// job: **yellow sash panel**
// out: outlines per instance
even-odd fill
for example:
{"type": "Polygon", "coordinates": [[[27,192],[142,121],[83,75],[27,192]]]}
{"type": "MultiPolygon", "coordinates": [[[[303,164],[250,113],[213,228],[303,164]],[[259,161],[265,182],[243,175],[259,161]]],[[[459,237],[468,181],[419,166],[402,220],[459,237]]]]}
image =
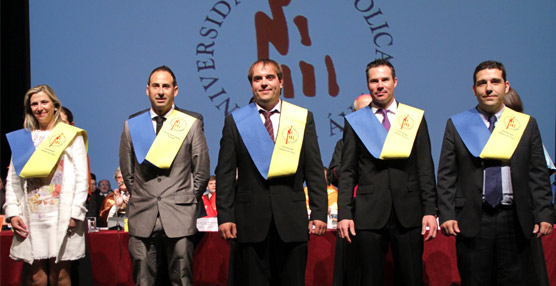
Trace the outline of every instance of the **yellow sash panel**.
{"type": "Polygon", "coordinates": [[[167,118],[151,146],[145,158],[147,160],[159,168],[166,169],[170,167],[182,144],[196,119],[196,118],[181,112],[174,109],[174,110],[167,118]]]}
{"type": "Polygon", "coordinates": [[[307,118],[308,110],[304,108],[282,101],[279,126],[276,140],[272,156],[268,174],[268,179],[281,176],[294,174],[297,171],[307,118]]]}
{"type": "Polygon", "coordinates": [[[398,110],[393,123],[392,122],[381,152],[380,159],[397,159],[408,158],[410,155],[414,141],[424,114],[423,110],[419,109],[400,103],[398,106],[398,110]]]}
{"type": "Polygon", "coordinates": [[[63,123],[58,123],[52,130],[49,135],[38,147],[29,159],[23,168],[20,174],[21,178],[47,177],[56,165],[62,153],[78,134],[82,135],[87,149],[88,144],[86,131],[82,129],[63,123]]]}
{"type": "Polygon", "coordinates": [[[513,154],[521,138],[530,118],[529,115],[517,112],[507,107],[506,106],[500,118],[481,153],[480,158],[486,159],[509,160],[513,154]]]}

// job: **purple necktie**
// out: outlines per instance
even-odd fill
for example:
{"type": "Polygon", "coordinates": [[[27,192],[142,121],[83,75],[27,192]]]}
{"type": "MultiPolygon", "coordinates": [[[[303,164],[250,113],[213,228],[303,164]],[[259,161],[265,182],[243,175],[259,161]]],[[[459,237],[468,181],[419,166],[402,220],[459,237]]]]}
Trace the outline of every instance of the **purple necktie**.
{"type": "Polygon", "coordinates": [[[270,136],[273,142],[274,140],[274,135],[272,121],[271,123],[270,116],[273,114],[279,112],[276,110],[274,110],[270,112],[262,109],[258,111],[264,116],[265,120],[264,124],[266,129],[270,136]]]}
{"type": "MultiPolygon", "coordinates": [[[[488,204],[494,208],[500,204],[502,200],[502,184],[501,169],[500,162],[495,160],[486,160],[485,163],[485,199],[488,204]]],[[[488,119],[489,123],[489,131],[492,133],[497,119],[495,115],[491,115],[488,119]]]]}
{"type": "Polygon", "coordinates": [[[380,111],[383,115],[384,118],[383,119],[382,124],[387,131],[389,131],[391,125],[388,118],[387,113],[387,109],[381,109],[377,110],[380,111]]]}

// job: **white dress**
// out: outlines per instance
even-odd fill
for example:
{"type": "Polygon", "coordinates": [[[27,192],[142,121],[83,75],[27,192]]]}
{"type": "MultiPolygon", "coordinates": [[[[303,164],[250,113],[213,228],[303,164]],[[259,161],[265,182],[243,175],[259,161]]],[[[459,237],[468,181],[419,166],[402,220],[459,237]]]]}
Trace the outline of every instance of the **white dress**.
{"type": "MultiPolygon", "coordinates": [[[[17,215],[22,218],[29,231],[28,237],[22,240],[14,235],[10,251],[10,257],[16,260],[22,260],[31,265],[35,259],[55,258],[55,262],[80,259],[85,256],[85,234],[83,221],[86,213],[85,203],[88,192],[88,177],[87,154],[83,136],[78,134],[63,152],[55,169],[47,178],[37,179],[39,178],[26,179],[19,177],[14,170],[13,161],[10,165],[6,182],[6,201],[4,208],[7,219],[17,215]],[[68,226],[71,218],[77,221],[77,225],[72,235],[67,234],[68,226]]],[[[49,131],[32,131],[31,136],[36,147],[48,136],[49,131]]]]}
{"type": "MultiPolygon", "coordinates": [[[[47,178],[32,178],[27,180],[27,206],[29,210],[28,216],[29,220],[28,229],[33,253],[34,259],[46,259],[56,257],[58,252],[58,247],[56,243],[56,236],[58,229],[58,225],[59,197],[61,189],[63,166],[63,159],[60,160],[56,168],[47,178]]],[[[50,131],[36,130],[32,132],[32,137],[35,148],[39,146],[45,138],[49,135],[50,131]]]]}

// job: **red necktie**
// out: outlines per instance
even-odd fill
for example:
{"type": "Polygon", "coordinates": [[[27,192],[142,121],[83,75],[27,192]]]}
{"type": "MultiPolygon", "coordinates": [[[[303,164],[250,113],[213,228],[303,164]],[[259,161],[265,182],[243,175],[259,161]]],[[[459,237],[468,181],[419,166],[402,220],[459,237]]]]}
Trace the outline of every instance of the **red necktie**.
{"type": "Polygon", "coordinates": [[[264,124],[266,129],[270,136],[273,142],[274,142],[274,134],[272,122],[271,123],[270,116],[273,114],[278,112],[277,110],[269,111],[268,111],[261,109],[259,112],[264,116],[265,120],[264,124]]]}

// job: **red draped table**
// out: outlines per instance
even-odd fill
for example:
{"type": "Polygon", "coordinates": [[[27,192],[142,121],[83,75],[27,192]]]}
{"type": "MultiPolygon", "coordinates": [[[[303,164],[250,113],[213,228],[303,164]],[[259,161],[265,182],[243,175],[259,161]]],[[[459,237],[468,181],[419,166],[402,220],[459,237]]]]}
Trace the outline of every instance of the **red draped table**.
{"type": "MultiPolygon", "coordinates": [[[[87,234],[88,245],[92,268],[93,285],[134,285],[132,278],[132,268],[127,246],[129,239],[128,233],[113,231],[101,231],[87,234]]],[[[220,238],[216,232],[206,232],[194,251],[194,285],[226,285],[226,280],[228,269],[229,243],[220,238]]],[[[435,240],[425,243],[424,254],[424,282],[429,285],[436,285],[441,286],[459,284],[459,275],[457,270],[455,250],[455,238],[439,235],[435,240]]],[[[308,245],[309,250],[306,273],[306,285],[332,285],[336,231],[328,231],[324,236],[318,237],[312,235],[308,245]]],[[[13,235],[11,231],[2,231],[0,235],[0,285],[21,285],[22,262],[16,262],[9,258],[9,249],[13,235]]],[[[554,235],[543,238],[543,243],[549,278],[553,285],[556,285],[556,239],[554,235]]],[[[386,259],[386,271],[392,271],[393,263],[391,256],[386,259]]]]}

